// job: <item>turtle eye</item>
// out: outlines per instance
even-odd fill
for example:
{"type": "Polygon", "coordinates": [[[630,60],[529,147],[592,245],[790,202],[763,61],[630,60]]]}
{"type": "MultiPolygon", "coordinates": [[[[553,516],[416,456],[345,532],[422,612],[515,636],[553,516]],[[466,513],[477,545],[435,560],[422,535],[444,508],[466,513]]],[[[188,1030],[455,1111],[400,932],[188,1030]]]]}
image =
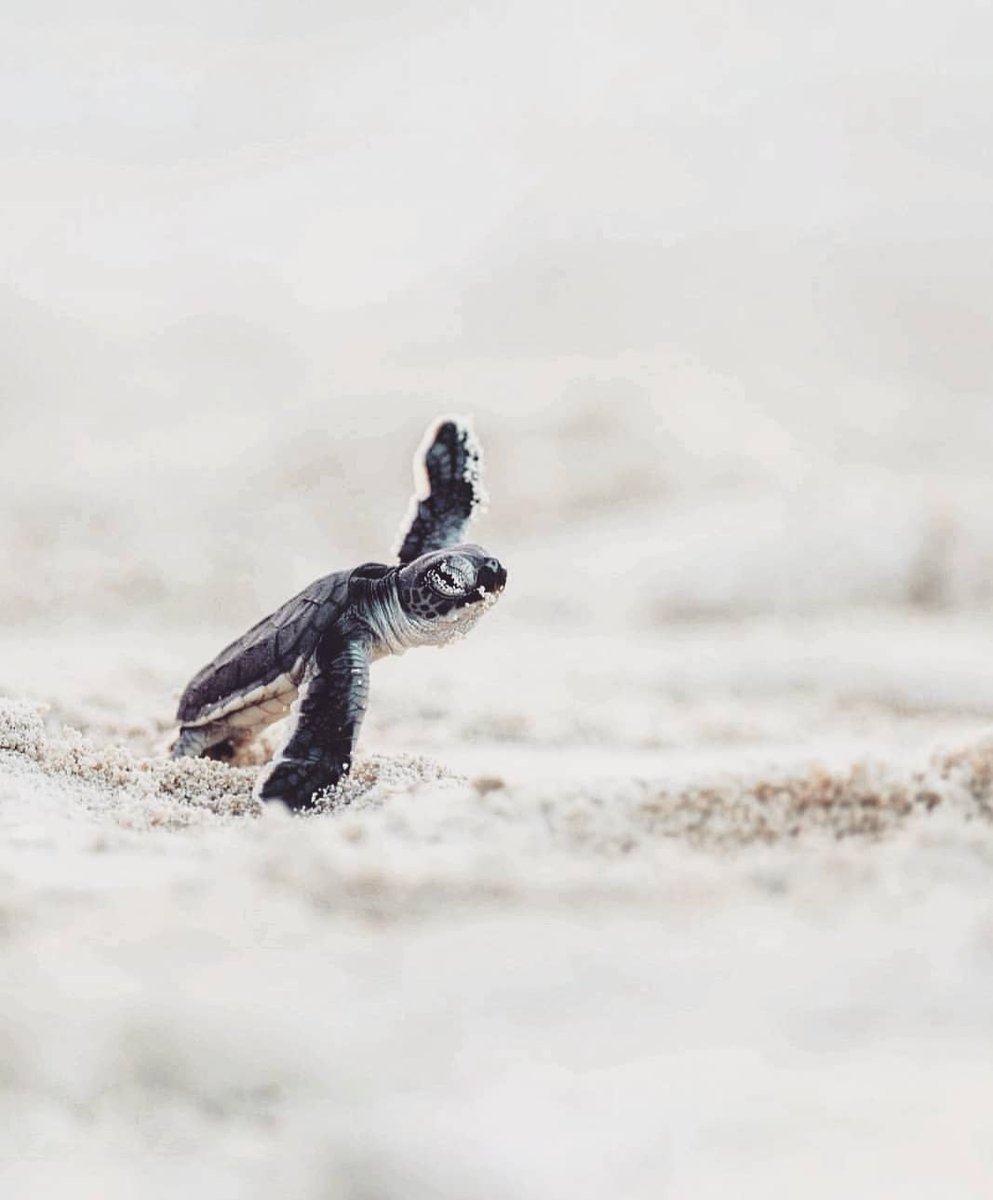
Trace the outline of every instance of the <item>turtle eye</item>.
{"type": "Polygon", "coordinates": [[[428,581],[431,587],[439,594],[448,598],[454,598],[462,595],[466,590],[466,582],[463,572],[447,561],[445,561],[428,572],[428,581]]]}

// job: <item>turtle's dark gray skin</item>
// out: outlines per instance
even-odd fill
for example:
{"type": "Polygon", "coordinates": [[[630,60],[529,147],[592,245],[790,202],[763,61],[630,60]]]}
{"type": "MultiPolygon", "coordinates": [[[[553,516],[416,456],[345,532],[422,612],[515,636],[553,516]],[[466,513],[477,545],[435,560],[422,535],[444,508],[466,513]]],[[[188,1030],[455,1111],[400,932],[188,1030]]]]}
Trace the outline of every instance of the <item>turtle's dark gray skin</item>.
{"type": "Polygon", "coordinates": [[[503,591],[507,576],[502,564],[481,547],[461,541],[483,498],[479,447],[466,421],[447,417],[431,427],[415,463],[415,474],[422,475],[396,565],[370,563],[318,579],[230,645],[192,678],[180,701],[177,716],[180,727],[171,755],[227,758],[263,728],[289,714],[289,736],[260,777],[255,793],[264,801],[281,800],[293,810],[311,807],[315,794],[335,785],[348,770],[368,699],[369,663],[420,645],[443,645],[465,634],[503,591]]]}

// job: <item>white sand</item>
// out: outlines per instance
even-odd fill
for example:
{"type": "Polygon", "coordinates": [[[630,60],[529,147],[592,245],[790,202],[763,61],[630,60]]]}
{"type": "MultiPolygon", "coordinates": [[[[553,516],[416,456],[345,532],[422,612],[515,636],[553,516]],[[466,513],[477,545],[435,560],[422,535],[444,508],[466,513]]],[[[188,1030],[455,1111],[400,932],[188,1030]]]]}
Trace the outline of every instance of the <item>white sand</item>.
{"type": "Polygon", "coordinates": [[[250,797],[253,770],[151,756],[188,638],[151,645],[134,635],[41,633],[7,649],[7,691],[53,698],[45,719],[23,700],[0,708],[0,779],[4,1182],[10,1195],[221,1195],[529,1197],[694,1195],[982,1195],[992,1165],[984,1136],[993,1065],[988,996],[993,980],[993,911],[987,893],[993,862],[993,747],[982,744],[993,702],[977,664],[989,627],[972,619],[861,616],[847,630],[825,621],[684,629],[639,643],[629,637],[536,635],[514,625],[512,592],[469,643],[377,667],[372,715],[345,806],[304,820],[258,809],[250,797]],[[88,728],[88,738],[55,727],[62,709],[88,728]],[[938,694],[928,694],[940,647],[948,664],[938,694]]]}
{"type": "Polygon", "coordinates": [[[993,656],[993,404],[990,12],[969,4],[685,5],[418,0],[400,5],[13,3],[0,16],[4,281],[0,293],[0,1190],[3,1199],[582,1200],[986,1200],[993,1192],[993,656]],[[475,534],[508,564],[508,593],[463,645],[378,664],[354,775],[329,811],[299,820],[250,800],[255,769],[165,759],[178,691],[220,645],[320,573],[386,554],[410,495],[409,457],[429,418],[469,410],[486,447],[491,507],[475,534]]]}

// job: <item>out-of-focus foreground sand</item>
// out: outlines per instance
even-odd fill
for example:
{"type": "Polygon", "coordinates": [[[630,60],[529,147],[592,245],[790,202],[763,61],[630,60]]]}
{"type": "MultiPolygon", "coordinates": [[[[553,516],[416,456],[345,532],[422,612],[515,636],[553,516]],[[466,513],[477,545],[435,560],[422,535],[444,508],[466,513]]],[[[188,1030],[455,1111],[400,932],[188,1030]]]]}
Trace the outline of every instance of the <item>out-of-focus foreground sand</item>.
{"type": "Polygon", "coordinates": [[[17,1198],[299,1197],[306,1200],[621,1200],[827,1197],[988,1197],[993,1189],[993,822],[993,404],[989,16],[969,7],[835,5],[823,16],[768,2],[747,22],[738,6],[451,5],[175,6],[153,17],[106,1],[48,22],[15,4],[5,17],[4,238],[0,572],[0,1193],[17,1198]],[[473,412],[486,449],[491,507],[474,534],[508,563],[507,595],[461,646],[380,663],[347,804],[302,820],[251,801],[254,767],[167,761],[171,713],[189,675],[226,641],[320,573],[388,555],[410,493],[410,455],[429,419],[443,411],[473,412]]]}

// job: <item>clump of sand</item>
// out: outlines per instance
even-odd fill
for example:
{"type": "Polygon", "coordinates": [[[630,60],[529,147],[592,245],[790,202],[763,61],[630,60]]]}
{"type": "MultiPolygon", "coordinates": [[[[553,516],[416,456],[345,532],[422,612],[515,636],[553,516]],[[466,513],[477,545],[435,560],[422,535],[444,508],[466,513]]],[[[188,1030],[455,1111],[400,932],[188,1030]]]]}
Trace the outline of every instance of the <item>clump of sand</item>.
{"type": "Polygon", "coordinates": [[[894,831],[909,820],[943,806],[968,819],[993,817],[993,740],[985,740],[954,752],[936,752],[926,766],[914,769],[904,764],[868,760],[841,771],[815,766],[794,773],[770,772],[759,779],[733,784],[695,785],[675,791],[662,790],[641,804],[638,812],[646,827],[696,844],[732,846],[821,833],[837,838],[855,837],[872,838],[894,831]]]}
{"type": "MultiPolygon", "coordinates": [[[[128,826],[162,826],[176,828],[202,821],[206,815],[227,819],[258,817],[263,805],[251,795],[258,768],[230,765],[205,758],[142,757],[121,746],[97,746],[78,731],[64,726],[57,735],[45,730],[43,707],[22,701],[0,698],[0,762],[14,769],[33,768],[50,781],[74,781],[84,786],[79,801],[94,812],[98,810],[128,826]]],[[[314,815],[326,814],[344,806],[362,807],[386,791],[415,787],[425,782],[457,778],[428,757],[407,755],[400,759],[375,756],[358,760],[353,771],[337,788],[323,796],[311,810],[314,815]]]]}

